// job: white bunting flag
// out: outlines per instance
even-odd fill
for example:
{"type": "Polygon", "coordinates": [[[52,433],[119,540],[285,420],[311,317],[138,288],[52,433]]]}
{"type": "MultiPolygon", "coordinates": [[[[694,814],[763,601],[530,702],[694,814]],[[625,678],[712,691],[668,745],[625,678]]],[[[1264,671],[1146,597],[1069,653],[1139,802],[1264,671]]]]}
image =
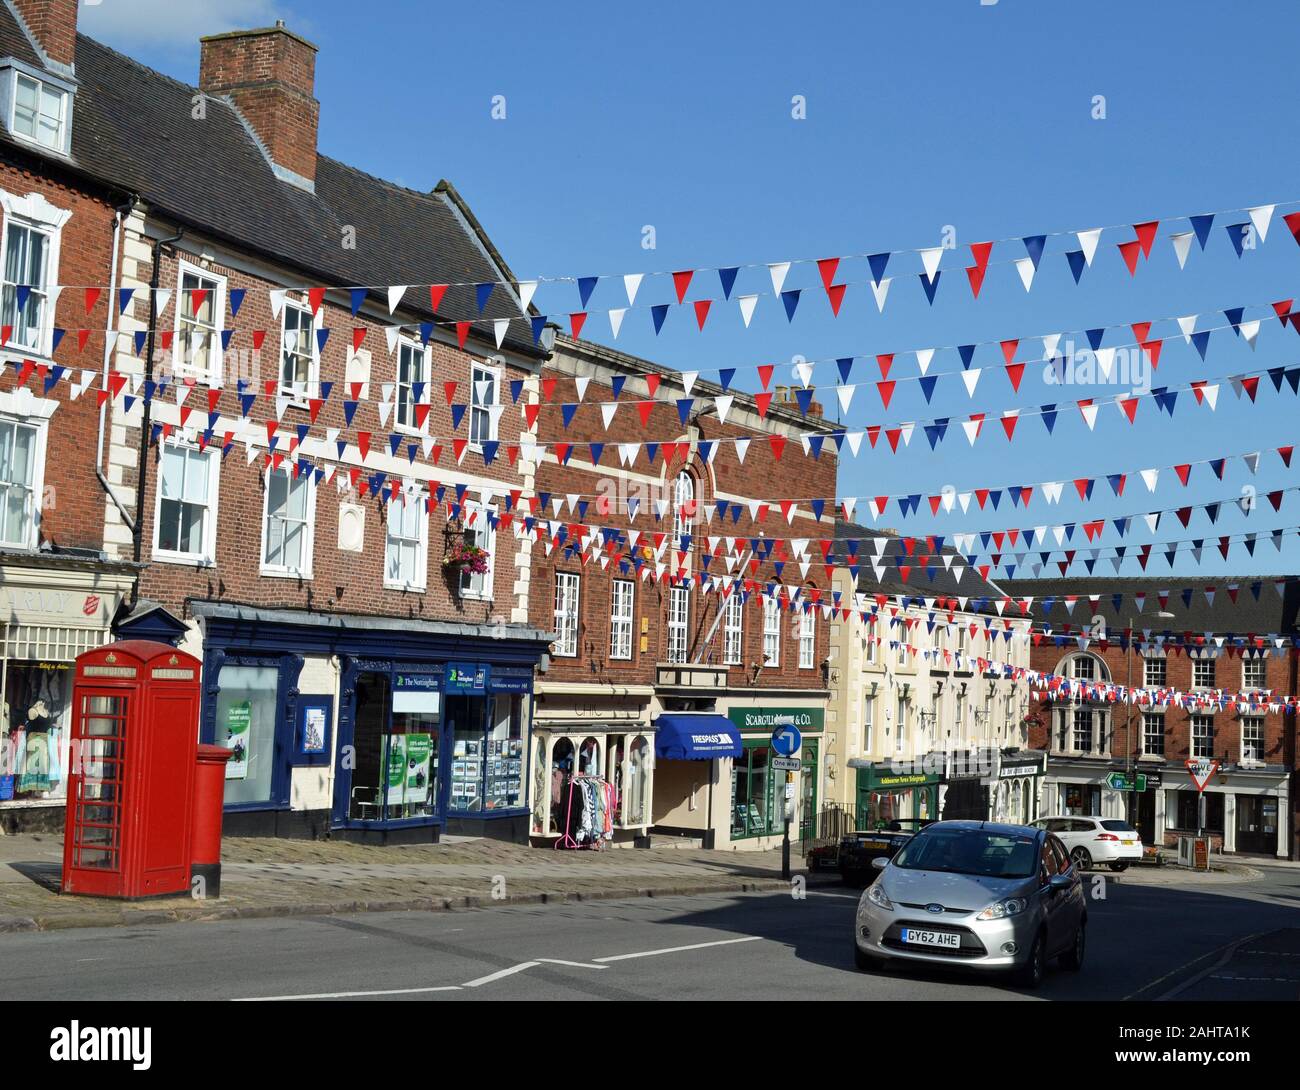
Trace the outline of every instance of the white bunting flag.
{"type": "Polygon", "coordinates": [[[1056,355],[1057,349],[1062,335],[1058,333],[1043,336],[1042,339],[1044,349],[1043,356],[1044,360],[1050,360],[1056,355]]]}
{"type": "Polygon", "coordinates": [[[681,375],[685,395],[690,396],[694,384],[698,377],[698,372],[693,371],[682,372],[681,375]]]}
{"type": "Polygon", "coordinates": [[[961,376],[969,395],[972,399],[982,371],[982,368],[975,368],[970,370],[962,372],[961,376]]]}
{"type": "Polygon", "coordinates": [[[1215,384],[1202,387],[1201,392],[1205,401],[1213,412],[1217,407],[1217,397],[1219,390],[1219,384],[1215,384]]]}
{"type": "Polygon", "coordinates": [[[747,439],[737,439],[734,444],[736,456],[739,462],[743,465],[751,440],[747,439]]]}
{"type": "Polygon", "coordinates": [[[385,337],[389,356],[393,355],[396,349],[399,335],[401,330],[401,326],[391,325],[385,327],[385,337]]]}
{"type": "Polygon", "coordinates": [[[1094,429],[1099,406],[1095,404],[1079,405],[1082,416],[1090,431],[1094,429]]]}
{"type": "Polygon", "coordinates": [[[1091,229],[1076,232],[1080,248],[1085,258],[1086,265],[1091,266],[1103,229],[1091,229]]]}
{"type": "Polygon", "coordinates": [[[269,301],[273,316],[278,319],[281,314],[287,294],[287,290],[283,289],[273,289],[269,291],[269,301]]]}
{"type": "Polygon", "coordinates": [[[1259,319],[1241,322],[1238,328],[1241,335],[1251,349],[1254,350],[1261,324],[1259,319]]]}
{"type": "Polygon", "coordinates": [[[617,340],[623,319],[626,312],[626,308],[615,308],[608,311],[608,315],[613,339],[617,340]]]}
{"type": "Polygon", "coordinates": [[[806,362],[801,362],[793,367],[792,371],[799,380],[801,386],[806,388],[810,386],[814,368],[813,364],[806,362]]]}
{"type": "Polygon", "coordinates": [[[1144,483],[1147,487],[1150,493],[1155,493],[1160,470],[1154,468],[1141,470],[1140,475],[1144,483]]]}
{"type": "Polygon", "coordinates": [[[714,398],[716,410],[717,410],[719,422],[724,423],[732,405],[735,395],[725,394],[714,398]]]}
{"type": "Polygon", "coordinates": [[[1257,472],[1260,456],[1260,452],[1254,452],[1242,456],[1244,462],[1252,475],[1257,472]]]}
{"type": "Polygon", "coordinates": [[[1247,209],[1250,218],[1256,232],[1259,236],[1261,242],[1265,241],[1268,230],[1276,205],[1270,204],[1247,209]]]}
{"type": "Polygon", "coordinates": [[[591,376],[577,376],[575,379],[575,385],[578,401],[581,402],[585,400],[585,394],[591,380],[591,376]]]}
{"type": "Polygon", "coordinates": [[[846,386],[837,386],[836,390],[842,414],[847,414],[849,410],[850,406],[856,387],[852,385],[846,386]]]}
{"type": "Polygon", "coordinates": [[[963,421],[962,425],[968,439],[969,444],[973,446],[981,430],[983,421],[983,416],[977,417],[979,418],[963,421]]]}
{"type": "Polygon", "coordinates": [[[919,371],[922,376],[926,375],[933,358],[935,350],[931,348],[915,351],[919,371]]]}
{"type": "Polygon", "coordinates": [[[1191,335],[1194,330],[1198,315],[1189,315],[1175,319],[1187,344],[1191,344],[1191,335]]]}
{"type": "Polygon", "coordinates": [[[623,277],[629,307],[634,305],[636,296],[643,278],[643,274],[637,273],[633,274],[628,274],[623,277]]]}
{"type": "Polygon", "coordinates": [[[1015,259],[1014,263],[1022,281],[1023,286],[1027,292],[1031,289],[1036,269],[1033,260],[1028,257],[1015,259]]]}
{"type": "Polygon", "coordinates": [[[493,325],[496,347],[499,349],[502,345],[506,333],[510,324],[510,320],[506,318],[494,319],[493,325]]]}
{"type": "Polygon", "coordinates": [[[919,250],[919,255],[921,259],[927,280],[933,283],[935,274],[938,269],[943,252],[943,247],[936,247],[919,250]]]}
{"type": "Polygon", "coordinates": [[[388,287],[387,292],[387,299],[389,315],[393,314],[396,308],[400,303],[407,289],[407,285],[393,285],[388,287]]]}
{"type": "Polygon", "coordinates": [[[1101,379],[1107,382],[1111,380],[1116,354],[1116,349],[1099,347],[1095,352],[1101,379]]]}
{"type": "Polygon", "coordinates": [[[745,327],[748,328],[753,315],[758,298],[758,294],[738,295],[737,300],[745,327]]]}
{"type": "Polygon", "coordinates": [[[610,402],[606,403],[601,403],[600,408],[604,430],[608,430],[618,407],[618,402],[610,402]]]}
{"type": "Polygon", "coordinates": [[[1184,268],[1190,249],[1191,242],[1193,237],[1193,232],[1188,231],[1171,234],[1170,239],[1174,247],[1180,270],[1184,268]]]}
{"type": "Polygon", "coordinates": [[[861,431],[853,431],[846,433],[845,437],[852,455],[857,458],[865,432],[861,431]]]}
{"type": "Polygon", "coordinates": [[[780,295],[789,270],[792,263],[786,262],[773,263],[768,265],[772,283],[774,295],[780,295]]]}
{"type": "Polygon", "coordinates": [[[883,278],[878,285],[874,281],[869,285],[872,291],[879,312],[883,313],[887,296],[892,278],[883,278]]]}
{"type": "Polygon", "coordinates": [[[521,309],[527,311],[533,299],[538,286],[538,282],[534,280],[521,281],[518,286],[521,309]]]}

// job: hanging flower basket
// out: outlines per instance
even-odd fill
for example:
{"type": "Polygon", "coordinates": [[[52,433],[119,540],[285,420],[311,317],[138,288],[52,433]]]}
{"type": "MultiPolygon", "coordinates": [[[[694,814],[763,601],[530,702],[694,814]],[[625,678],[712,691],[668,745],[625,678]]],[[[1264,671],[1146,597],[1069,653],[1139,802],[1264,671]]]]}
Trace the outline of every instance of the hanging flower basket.
{"type": "Polygon", "coordinates": [[[456,539],[450,546],[444,556],[442,563],[444,571],[449,575],[457,577],[463,573],[478,575],[486,574],[488,567],[488,553],[480,547],[456,539]]]}

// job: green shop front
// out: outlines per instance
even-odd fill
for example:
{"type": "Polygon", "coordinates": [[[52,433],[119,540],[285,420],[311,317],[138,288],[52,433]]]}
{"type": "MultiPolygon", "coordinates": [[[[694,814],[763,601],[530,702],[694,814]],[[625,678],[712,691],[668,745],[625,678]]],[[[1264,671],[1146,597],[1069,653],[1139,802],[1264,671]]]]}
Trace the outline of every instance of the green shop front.
{"type": "Polygon", "coordinates": [[[873,762],[861,759],[851,759],[847,765],[856,771],[857,826],[861,829],[885,828],[895,821],[936,819],[939,815],[938,800],[941,773],[897,767],[893,762],[873,762]]]}
{"type": "Polygon", "coordinates": [[[817,815],[821,793],[821,756],[825,714],[822,706],[731,707],[726,714],[741,736],[743,754],[731,761],[730,840],[738,847],[767,847],[766,838],[783,836],[786,797],[795,803],[792,819],[792,836],[797,836],[800,823],[817,815]],[[772,759],[777,756],[771,745],[772,733],[782,726],[793,726],[802,734],[801,769],[794,777],[793,790],[787,795],[787,772],[772,767],[772,759]]]}

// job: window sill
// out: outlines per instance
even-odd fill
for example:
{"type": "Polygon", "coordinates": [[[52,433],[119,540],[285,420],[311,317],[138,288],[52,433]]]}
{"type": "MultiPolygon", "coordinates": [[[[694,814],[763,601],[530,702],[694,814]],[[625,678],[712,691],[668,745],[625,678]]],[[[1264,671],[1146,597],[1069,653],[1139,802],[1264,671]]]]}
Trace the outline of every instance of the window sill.
{"type": "Polygon", "coordinates": [[[263,566],[259,568],[259,573],[262,577],[282,579],[294,579],[304,581],[312,581],[312,576],[309,571],[305,572],[280,569],[274,569],[263,566]]]}
{"type": "Polygon", "coordinates": [[[151,561],[198,569],[213,569],[217,566],[214,558],[176,553],[158,549],[154,549],[151,553],[151,561]]]}
{"type": "Polygon", "coordinates": [[[427,592],[427,585],[423,585],[403,583],[396,583],[385,580],[383,586],[385,590],[417,594],[423,594],[427,592]]]}

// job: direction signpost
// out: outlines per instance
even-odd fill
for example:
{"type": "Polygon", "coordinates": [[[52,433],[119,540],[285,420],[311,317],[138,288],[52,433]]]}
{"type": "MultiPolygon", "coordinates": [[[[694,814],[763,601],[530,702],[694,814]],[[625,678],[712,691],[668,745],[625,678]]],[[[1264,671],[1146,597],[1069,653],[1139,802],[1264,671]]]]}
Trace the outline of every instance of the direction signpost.
{"type": "Polygon", "coordinates": [[[1121,772],[1111,772],[1107,778],[1107,785],[1111,790],[1119,792],[1133,792],[1142,793],[1146,791],[1148,786],[1146,773],[1138,773],[1134,776],[1121,772]]]}
{"type": "Polygon", "coordinates": [[[786,787],[785,798],[782,802],[783,816],[782,872],[783,880],[790,881],[790,827],[794,777],[801,767],[801,763],[797,757],[802,747],[802,737],[800,731],[793,724],[778,726],[771,736],[771,747],[778,756],[772,759],[773,770],[784,770],[786,774],[786,787]]]}

